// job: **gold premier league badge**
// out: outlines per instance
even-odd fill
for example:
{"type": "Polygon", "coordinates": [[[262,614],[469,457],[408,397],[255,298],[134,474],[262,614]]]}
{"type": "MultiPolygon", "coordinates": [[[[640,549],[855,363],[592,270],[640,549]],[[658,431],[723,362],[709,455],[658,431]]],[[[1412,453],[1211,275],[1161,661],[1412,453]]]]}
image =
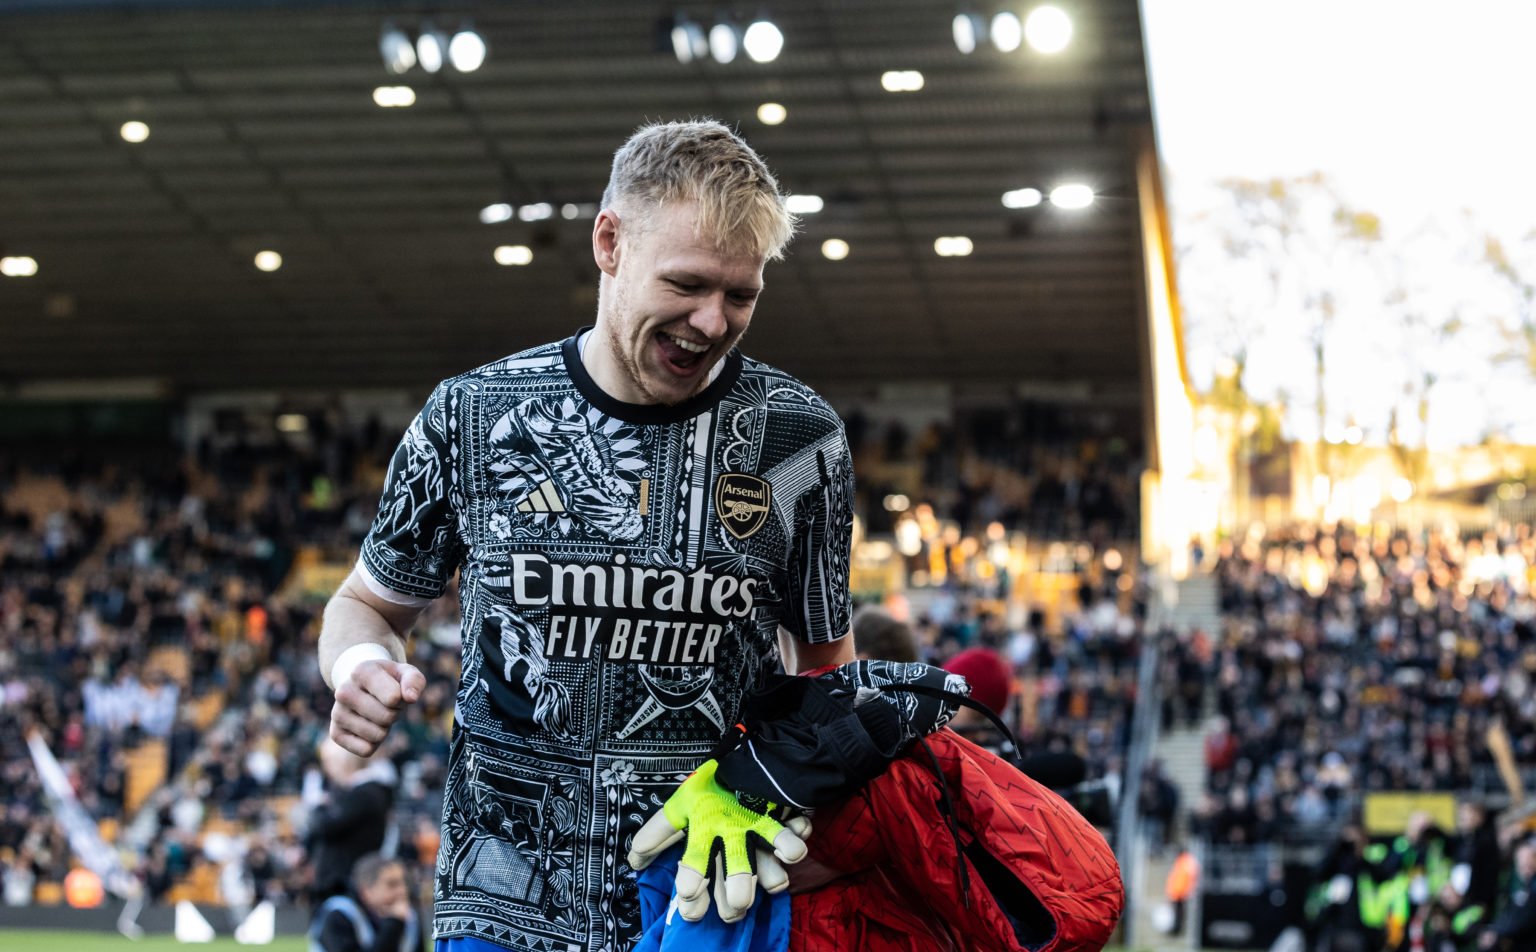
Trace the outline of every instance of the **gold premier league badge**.
{"type": "Polygon", "coordinates": [[[725,528],[737,539],[743,540],[755,534],[765,523],[770,508],[771,488],[767,482],[755,476],[739,473],[724,473],[717,479],[715,495],[716,512],[725,528]]]}

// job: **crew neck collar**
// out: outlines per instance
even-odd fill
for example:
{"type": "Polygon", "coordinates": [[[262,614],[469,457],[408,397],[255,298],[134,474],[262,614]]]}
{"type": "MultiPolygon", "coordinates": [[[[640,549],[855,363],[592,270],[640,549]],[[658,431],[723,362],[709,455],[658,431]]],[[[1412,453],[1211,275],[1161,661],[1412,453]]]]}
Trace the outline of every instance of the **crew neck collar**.
{"type": "Polygon", "coordinates": [[[582,363],[579,347],[581,336],[594,328],[590,325],[581,328],[561,345],[566,370],[578,389],[589,402],[604,414],[633,424],[665,424],[685,421],[713,408],[733,389],[742,369],[743,360],[738,349],[734,348],[724,358],[718,375],[704,390],[680,404],[635,404],[616,399],[599,386],[582,363]]]}

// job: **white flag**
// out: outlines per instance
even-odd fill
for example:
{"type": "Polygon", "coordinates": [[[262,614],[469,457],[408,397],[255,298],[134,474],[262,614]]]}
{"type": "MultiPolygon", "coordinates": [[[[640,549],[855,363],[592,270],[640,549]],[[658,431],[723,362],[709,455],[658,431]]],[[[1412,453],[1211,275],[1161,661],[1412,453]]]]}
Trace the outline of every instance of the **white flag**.
{"type": "Polygon", "coordinates": [[[99,877],[108,891],[124,899],[136,897],[141,890],[138,880],[125,869],[117,852],[102,839],[96,824],[78,800],[63,769],[39,734],[34,732],[28,736],[27,741],[37,772],[58,821],[65,832],[71,848],[85,866],[99,877]]]}

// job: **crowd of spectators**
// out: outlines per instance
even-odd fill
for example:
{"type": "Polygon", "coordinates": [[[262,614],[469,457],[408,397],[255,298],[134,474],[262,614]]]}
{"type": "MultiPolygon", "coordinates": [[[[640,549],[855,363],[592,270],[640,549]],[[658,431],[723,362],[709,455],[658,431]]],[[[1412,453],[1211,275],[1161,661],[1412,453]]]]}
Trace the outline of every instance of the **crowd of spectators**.
{"type": "Polygon", "coordinates": [[[978,534],[993,523],[1040,538],[1087,541],[1097,545],[1138,536],[1140,455],[1124,438],[1110,435],[1083,439],[1080,429],[1063,425],[1059,413],[1024,403],[1011,408],[958,414],[953,420],[913,429],[899,422],[873,424],[856,411],[848,416],[848,434],[854,454],[862,510],[869,514],[872,532],[888,530],[882,504],[888,495],[908,495],[913,505],[930,504],[940,520],[956,524],[962,533],[978,534]]]}
{"type": "MultiPolygon", "coordinates": [[[[355,551],[377,502],[384,448],[359,442],[345,460],[268,446],[258,453],[241,446],[194,460],[142,453],[110,464],[8,464],[0,474],[0,776],[8,795],[0,806],[0,898],[13,905],[30,902],[38,885],[62,882],[72,866],[70,850],[34,768],[26,739],[35,732],[62,763],[78,801],[127,855],[140,855],[136,871],[150,899],[162,899],[202,868],[225,899],[294,899],[310,888],[305,838],[311,815],[328,797],[314,756],[329,716],[330,697],[313,662],[321,604],[280,590],[298,551],[355,551]],[[148,744],[163,752],[164,784],[131,813],[127,801],[131,758],[148,744]]],[[[437,793],[447,757],[447,726],[458,656],[423,637],[416,656],[435,683],[392,738],[389,754],[398,771],[397,832],[403,856],[425,847],[422,818],[435,837],[437,793]]],[[[422,631],[440,630],[451,605],[426,618],[422,631]]]]}
{"type": "Polygon", "coordinates": [[[1536,865],[1536,843],[1521,815],[1496,815],[1507,794],[1493,750],[1505,737],[1516,764],[1529,765],[1536,754],[1536,597],[1536,536],[1527,524],[1474,533],[1386,531],[1344,526],[1302,526],[1222,544],[1211,561],[1221,603],[1218,629],[1188,632],[1165,651],[1165,723],[1207,724],[1203,745],[1209,790],[1190,816],[1192,831],[1214,845],[1265,858],[1266,867],[1310,841],[1325,859],[1311,870],[1307,918],[1295,920],[1327,948],[1406,949],[1530,948],[1536,941],[1536,904],[1527,900],[1536,865]],[[1364,799],[1378,791],[1451,795],[1459,805],[1460,822],[1438,827],[1421,813],[1399,835],[1371,836],[1364,825],[1364,799]]]}
{"type": "MultiPolygon", "coordinates": [[[[1076,580],[1052,613],[1037,608],[1011,620],[1018,607],[998,598],[992,587],[968,585],[955,575],[943,588],[902,603],[911,616],[917,659],[944,666],[980,651],[992,655],[1007,688],[999,712],[1016,734],[1025,754],[1070,754],[1083,760],[1086,785],[1098,792],[1091,819],[1103,826],[1112,824],[1106,810],[1118,797],[1138,691],[1138,668],[1146,642],[1149,591],[1146,575],[1139,567],[1087,545],[1068,547],[1065,564],[1054,566],[1076,580]]],[[[863,613],[856,615],[854,634],[861,651],[866,642],[860,635],[871,630],[881,647],[891,642],[883,624],[873,626],[863,613]]],[[[1157,690],[1165,695],[1177,689],[1170,673],[1164,672],[1157,690]]],[[[1155,632],[1165,650],[1176,642],[1172,630],[1155,632]]],[[[1157,789],[1177,807],[1177,792],[1170,787],[1157,789]]],[[[967,657],[965,673],[974,679],[974,660],[967,657]]]]}
{"type": "Polygon", "coordinates": [[[1489,726],[1502,723],[1520,764],[1536,757],[1536,607],[1528,575],[1536,560],[1536,543],[1528,525],[1467,538],[1438,532],[1365,534],[1346,525],[1331,529],[1303,528],[1221,547],[1214,565],[1221,598],[1222,631],[1186,638],[1169,664],[1178,667],[1176,700],[1192,719],[1203,713],[1204,684],[1214,684],[1215,715],[1205,748],[1210,795],[1194,815],[1198,828],[1219,843],[1255,843],[1311,829],[1333,829],[1357,807],[1362,794],[1373,791],[1441,791],[1462,794],[1503,790],[1487,740],[1489,726]]]}
{"type": "MultiPolygon", "coordinates": [[[[26,738],[35,733],[58,758],[81,805],[122,850],[151,900],[164,900],[189,881],[217,882],[220,898],[238,908],[266,898],[289,903],[311,894],[314,822],[330,796],[316,756],[332,703],[313,660],[322,600],[289,584],[302,552],[343,564],[353,558],[374,514],[391,439],[376,424],[349,430],[331,423],[304,446],[282,442],[205,441],[190,454],[142,449],[62,464],[46,455],[0,464],[0,776],[9,794],[0,807],[0,900],[25,905],[42,884],[63,882],[72,865],[70,849],[34,769],[26,738]],[[146,749],[163,751],[164,783],[130,810],[130,761],[146,749]]],[[[1087,760],[1090,776],[1117,783],[1135,692],[1136,643],[1145,623],[1145,593],[1132,565],[1106,571],[1099,548],[1070,546],[1081,585],[1049,632],[1041,611],[1008,622],[995,592],[973,591],[961,577],[932,592],[912,623],[921,658],[942,664],[967,647],[995,651],[1008,672],[1008,716],[1029,749],[1076,752],[1087,760]]],[[[932,496],[965,524],[1012,519],[1019,527],[1123,537],[1133,517],[1124,447],[1075,448],[1026,458],[984,427],[970,429],[959,456],[950,452],[954,432],[937,428],[910,444],[898,431],[884,434],[881,447],[919,460],[932,496]],[[1054,512],[1037,525],[1025,513],[1054,512]]],[[[396,781],[390,848],[407,859],[418,884],[430,880],[458,665],[458,614],[452,592],[419,620],[412,660],[428,672],[428,690],[386,742],[396,781]]],[[[884,511],[866,497],[862,512],[884,511]]]]}

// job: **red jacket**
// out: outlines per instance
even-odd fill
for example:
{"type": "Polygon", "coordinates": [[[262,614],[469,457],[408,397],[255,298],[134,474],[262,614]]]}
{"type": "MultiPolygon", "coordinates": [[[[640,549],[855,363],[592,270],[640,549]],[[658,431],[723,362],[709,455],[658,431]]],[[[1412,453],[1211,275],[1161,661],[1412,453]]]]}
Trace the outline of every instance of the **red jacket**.
{"type": "Polygon", "coordinates": [[[1103,837],[1073,807],[1005,761],[946,729],[927,737],[949,789],[969,876],[968,890],[962,888],[955,840],[949,828],[938,781],[927,755],[919,745],[856,796],[837,807],[817,810],[809,859],[842,875],[825,886],[793,897],[791,952],[819,952],[849,949],[912,952],[952,949],[980,952],[1097,952],[1108,941],[1120,916],[1124,895],[1118,864],[1103,837]]]}

